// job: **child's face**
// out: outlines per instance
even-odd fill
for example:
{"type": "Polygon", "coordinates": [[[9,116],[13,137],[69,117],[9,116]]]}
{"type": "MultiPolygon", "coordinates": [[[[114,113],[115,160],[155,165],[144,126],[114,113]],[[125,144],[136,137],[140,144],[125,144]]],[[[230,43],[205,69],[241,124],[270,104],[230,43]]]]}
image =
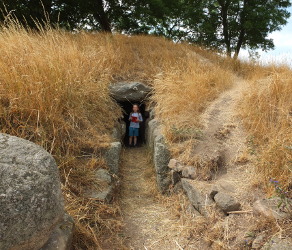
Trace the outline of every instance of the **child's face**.
{"type": "Polygon", "coordinates": [[[133,105],[133,110],[134,112],[138,112],[139,109],[137,105],[133,105]]]}

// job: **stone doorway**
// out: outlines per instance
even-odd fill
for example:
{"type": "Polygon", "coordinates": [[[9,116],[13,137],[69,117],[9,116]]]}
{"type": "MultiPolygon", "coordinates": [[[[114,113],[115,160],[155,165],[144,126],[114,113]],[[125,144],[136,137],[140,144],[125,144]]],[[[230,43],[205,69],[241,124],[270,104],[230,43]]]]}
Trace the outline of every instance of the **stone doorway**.
{"type": "Polygon", "coordinates": [[[147,110],[146,102],[151,94],[152,88],[142,83],[136,82],[122,82],[110,85],[110,92],[112,97],[114,98],[124,111],[124,115],[122,119],[126,124],[126,132],[123,141],[124,146],[129,146],[129,124],[130,124],[129,120],[129,116],[132,111],[133,104],[138,104],[144,121],[140,124],[140,128],[138,140],[138,146],[143,145],[146,141],[146,121],[149,116],[149,112],[145,111],[147,110]]]}

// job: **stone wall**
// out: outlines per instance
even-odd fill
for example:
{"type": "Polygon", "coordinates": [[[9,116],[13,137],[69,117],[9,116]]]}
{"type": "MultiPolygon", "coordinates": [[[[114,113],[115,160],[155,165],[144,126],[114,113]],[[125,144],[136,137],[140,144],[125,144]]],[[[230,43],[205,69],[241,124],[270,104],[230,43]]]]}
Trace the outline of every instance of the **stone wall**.
{"type": "Polygon", "coordinates": [[[153,116],[149,116],[152,117],[146,123],[147,144],[153,155],[153,161],[155,169],[158,188],[160,192],[164,193],[168,191],[171,182],[170,179],[168,164],[170,159],[170,152],[166,143],[164,137],[161,132],[161,128],[159,123],[156,118],[155,120],[153,116]]]}
{"type": "Polygon", "coordinates": [[[126,124],[123,122],[117,122],[112,132],[112,138],[115,142],[110,143],[109,147],[104,150],[101,155],[105,160],[109,169],[97,169],[95,173],[97,182],[98,182],[98,187],[94,187],[84,193],[84,197],[96,199],[102,202],[107,203],[111,203],[114,197],[115,191],[118,186],[118,177],[120,170],[120,158],[122,147],[122,141],[125,135],[126,131],[126,124]]]}

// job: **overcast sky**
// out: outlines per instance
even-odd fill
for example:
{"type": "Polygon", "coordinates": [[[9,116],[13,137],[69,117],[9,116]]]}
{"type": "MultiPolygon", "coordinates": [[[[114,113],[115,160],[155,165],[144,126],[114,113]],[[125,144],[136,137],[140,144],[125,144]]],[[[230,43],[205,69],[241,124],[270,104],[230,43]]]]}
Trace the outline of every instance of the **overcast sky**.
{"type": "MultiPolygon", "coordinates": [[[[292,66],[292,15],[289,20],[287,25],[283,27],[281,31],[274,32],[269,36],[274,40],[275,48],[276,49],[268,51],[267,53],[260,51],[259,52],[261,56],[261,60],[264,62],[271,62],[271,61],[279,63],[287,63],[292,66]]],[[[242,51],[241,53],[241,57],[244,58],[248,57],[248,52],[246,51],[242,51]]],[[[292,14],[292,7],[288,9],[292,14]]]]}

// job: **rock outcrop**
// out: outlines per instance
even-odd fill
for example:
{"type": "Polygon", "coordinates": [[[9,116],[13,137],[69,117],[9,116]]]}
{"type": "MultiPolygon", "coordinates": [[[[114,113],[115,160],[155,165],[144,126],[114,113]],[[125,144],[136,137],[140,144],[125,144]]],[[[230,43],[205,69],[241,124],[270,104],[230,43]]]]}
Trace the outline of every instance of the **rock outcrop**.
{"type": "Polygon", "coordinates": [[[119,102],[128,101],[137,101],[145,99],[152,89],[148,86],[142,83],[136,82],[121,82],[114,84],[110,85],[110,92],[112,96],[115,100],[119,102]]]}
{"type": "Polygon", "coordinates": [[[45,244],[56,227],[64,219],[64,207],[58,170],[56,163],[53,157],[41,147],[31,142],[12,136],[4,134],[0,134],[0,229],[0,249],[17,249],[28,250],[40,249],[45,244]]]}

